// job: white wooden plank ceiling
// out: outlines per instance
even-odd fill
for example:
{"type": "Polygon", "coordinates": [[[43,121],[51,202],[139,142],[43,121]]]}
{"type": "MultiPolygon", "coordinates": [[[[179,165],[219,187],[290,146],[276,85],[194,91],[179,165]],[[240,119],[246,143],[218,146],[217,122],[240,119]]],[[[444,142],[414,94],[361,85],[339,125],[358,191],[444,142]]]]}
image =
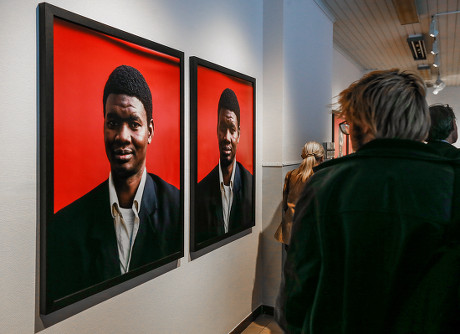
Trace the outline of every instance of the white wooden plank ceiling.
{"type": "MultiPolygon", "coordinates": [[[[431,77],[427,81],[428,86],[437,79],[438,69],[432,66],[435,58],[431,53],[433,38],[429,36],[431,16],[438,13],[460,10],[460,0],[414,0],[420,22],[409,24],[401,25],[394,5],[392,0],[322,0],[322,2],[335,18],[334,27],[334,45],[367,70],[397,68],[408,70],[417,71],[417,65],[426,64],[431,66],[431,77]],[[408,35],[423,34],[426,46],[427,60],[414,61],[407,41],[408,35]]],[[[439,33],[438,40],[440,63],[439,69],[442,80],[449,86],[460,86],[460,13],[454,14],[437,16],[439,33]]]]}

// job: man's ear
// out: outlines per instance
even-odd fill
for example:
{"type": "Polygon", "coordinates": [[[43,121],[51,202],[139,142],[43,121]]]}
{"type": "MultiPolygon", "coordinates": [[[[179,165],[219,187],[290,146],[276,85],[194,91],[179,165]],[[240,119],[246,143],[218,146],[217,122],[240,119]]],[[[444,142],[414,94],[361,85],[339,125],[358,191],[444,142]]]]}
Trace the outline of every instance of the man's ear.
{"type": "Polygon", "coordinates": [[[451,143],[452,144],[456,142],[458,138],[458,132],[457,125],[455,117],[452,121],[452,126],[453,128],[451,134],[449,136],[451,140],[450,144],[451,143]]]}
{"type": "Polygon", "coordinates": [[[151,119],[148,125],[149,136],[148,137],[148,143],[150,144],[154,134],[154,126],[153,119],[151,119]]]}
{"type": "Polygon", "coordinates": [[[375,135],[374,135],[372,130],[371,127],[366,124],[361,124],[358,126],[350,122],[348,122],[350,127],[350,138],[352,143],[352,147],[354,151],[358,150],[361,146],[374,139],[375,139],[375,135]]]}

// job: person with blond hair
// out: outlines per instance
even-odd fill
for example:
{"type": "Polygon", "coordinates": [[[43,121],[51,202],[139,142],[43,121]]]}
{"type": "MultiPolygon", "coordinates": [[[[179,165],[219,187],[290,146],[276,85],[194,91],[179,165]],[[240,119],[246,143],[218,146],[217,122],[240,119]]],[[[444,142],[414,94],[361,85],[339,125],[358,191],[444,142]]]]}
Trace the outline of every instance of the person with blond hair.
{"type": "Polygon", "coordinates": [[[298,168],[288,172],[286,175],[283,190],[282,215],[282,220],[275,234],[275,239],[288,246],[290,240],[292,225],[295,209],[295,205],[303,190],[307,181],[314,173],[313,168],[324,161],[324,150],[321,144],[314,141],[309,141],[304,146],[302,150],[301,156],[303,160],[298,168]]]}
{"type": "Polygon", "coordinates": [[[394,69],[369,73],[340,93],[338,113],[348,122],[353,147],[356,152],[341,158],[327,161],[318,166],[297,203],[290,243],[284,270],[285,280],[280,291],[278,321],[286,332],[308,334],[460,333],[460,162],[440,156],[434,149],[424,143],[430,128],[430,118],[423,79],[414,74],[394,69]]]}

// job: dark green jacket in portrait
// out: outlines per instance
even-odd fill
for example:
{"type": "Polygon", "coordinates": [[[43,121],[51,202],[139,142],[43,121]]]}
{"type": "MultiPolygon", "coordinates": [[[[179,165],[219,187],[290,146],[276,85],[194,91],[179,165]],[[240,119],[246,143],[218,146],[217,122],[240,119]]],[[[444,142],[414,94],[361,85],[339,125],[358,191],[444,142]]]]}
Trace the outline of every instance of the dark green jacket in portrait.
{"type": "Polygon", "coordinates": [[[319,166],[307,185],[296,207],[292,237],[285,268],[285,281],[279,295],[280,322],[288,333],[334,334],[385,333],[458,333],[460,270],[459,231],[460,213],[460,162],[441,157],[426,144],[407,140],[377,139],[365,145],[355,153],[343,158],[328,161],[319,166]]]}

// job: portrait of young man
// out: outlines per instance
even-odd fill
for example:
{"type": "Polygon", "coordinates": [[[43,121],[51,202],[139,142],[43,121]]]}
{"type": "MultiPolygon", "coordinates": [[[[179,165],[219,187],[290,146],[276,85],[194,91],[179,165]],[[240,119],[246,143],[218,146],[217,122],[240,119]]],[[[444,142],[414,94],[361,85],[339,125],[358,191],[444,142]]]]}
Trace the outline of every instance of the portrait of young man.
{"type": "Polygon", "coordinates": [[[162,259],[181,250],[182,240],[180,193],[178,189],[154,174],[148,173],[146,166],[146,156],[154,134],[152,93],[144,77],[135,67],[122,65],[115,68],[109,76],[103,90],[103,114],[98,107],[93,111],[104,117],[103,128],[105,151],[110,167],[110,172],[107,179],[83,196],[58,211],[47,227],[47,297],[49,301],[57,300],[97,284],[132,271],[162,259]]]}
{"type": "Polygon", "coordinates": [[[196,198],[195,211],[194,242],[198,244],[237,231],[241,231],[254,225],[253,190],[253,175],[238,160],[238,147],[241,133],[245,131],[245,127],[252,127],[252,124],[241,124],[240,117],[240,106],[235,92],[231,88],[226,88],[222,92],[218,101],[216,130],[219,155],[219,160],[216,166],[197,184],[195,194],[196,198]]]}

